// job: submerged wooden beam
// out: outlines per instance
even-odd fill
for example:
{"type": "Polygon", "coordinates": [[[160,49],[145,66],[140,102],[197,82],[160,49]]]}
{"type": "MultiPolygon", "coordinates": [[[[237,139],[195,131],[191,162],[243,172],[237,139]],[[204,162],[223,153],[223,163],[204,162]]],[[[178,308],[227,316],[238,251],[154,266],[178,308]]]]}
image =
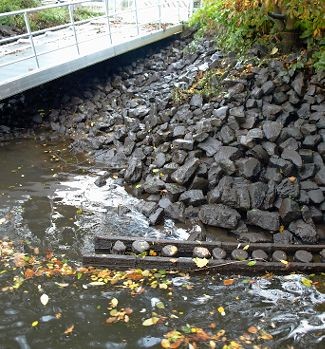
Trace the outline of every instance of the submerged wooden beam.
{"type": "Polygon", "coordinates": [[[186,257],[174,258],[145,256],[145,257],[130,256],[106,254],[89,254],[83,256],[83,264],[98,267],[105,267],[111,269],[129,269],[133,268],[148,269],[156,269],[177,270],[190,272],[211,271],[221,273],[227,272],[246,273],[251,274],[271,272],[283,274],[291,272],[300,272],[309,273],[314,272],[316,273],[325,271],[325,267],[324,263],[305,263],[289,262],[287,265],[280,262],[262,262],[258,261],[253,265],[249,266],[249,261],[215,260],[211,259],[207,265],[202,268],[198,268],[192,258],[186,257]]]}
{"type": "Polygon", "coordinates": [[[285,274],[291,272],[297,272],[312,273],[325,272],[325,245],[278,245],[267,243],[240,244],[233,242],[207,242],[197,241],[163,240],[145,238],[114,236],[116,237],[99,236],[95,237],[95,253],[83,255],[83,264],[88,265],[113,269],[130,269],[134,268],[149,269],[161,269],[187,271],[208,271],[222,273],[241,273],[252,274],[270,272],[285,274]],[[207,259],[206,266],[199,269],[193,257],[197,254],[197,247],[204,247],[212,257],[207,259]],[[142,243],[150,247],[140,254],[134,253],[134,242],[142,243]],[[164,256],[162,249],[166,246],[174,246],[177,253],[172,257],[164,256]],[[116,253],[115,248],[117,242],[126,247],[123,253],[116,253]],[[260,258],[255,256],[265,256],[260,258]],[[280,258],[276,256],[285,256],[280,258]]]}
{"type": "MultiPolygon", "coordinates": [[[[235,242],[223,242],[219,241],[215,242],[195,241],[190,241],[159,239],[132,237],[124,237],[118,236],[114,237],[100,236],[95,236],[95,252],[109,252],[113,244],[117,241],[122,241],[129,249],[135,240],[144,240],[148,242],[153,249],[160,251],[164,246],[172,244],[178,247],[180,253],[192,252],[193,248],[197,246],[205,247],[211,249],[211,248],[220,247],[224,249],[225,251],[230,252],[237,248],[239,244],[235,242]]],[[[312,253],[318,253],[324,249],[325,249],[325,245],[300,245],[284,244],[278,245],[271,243],[240,243],[241,248],[242,248],[248,245],[250,250],[257,249],[261,249],[270,253],[279,248],[287,253],[293,253],[298,250],[302,249],[312,253]]]]}

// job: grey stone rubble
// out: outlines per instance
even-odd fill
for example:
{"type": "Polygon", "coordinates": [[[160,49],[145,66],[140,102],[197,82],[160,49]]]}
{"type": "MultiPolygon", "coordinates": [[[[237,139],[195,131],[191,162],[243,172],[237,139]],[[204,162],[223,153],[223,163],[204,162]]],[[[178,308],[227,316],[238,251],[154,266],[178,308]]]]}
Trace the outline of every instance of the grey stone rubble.
{"type": "Polygon", "coordinates": [[[252,65],[249,69],[230,55],[225,57],[215,49],[212,42],[206,41],[196,47],[195,52],[188,52],[185,48],[189,45],[191,38],[175,41],[167,47],[147,58],[141,58],[82,92],[78,97],[66,95],[61,105],[50,112],[49,121],[53,130],[67,134],[74,139],[75,149],[88,151],[107,167],[107,172],[116,173],[132,186],[133,194],[147,201],[142,207],[142,213],[148,217],[151,224],[160,224],[165,216],[181,222],[200,222],[232,231],[240,240],[256,242],[271,241],[278,243],[317,243],[319,239],[318,227],[325,223],[325,96],[324,92],[325,74],[320,72],[312,75],[286,68],[284,63],[275,59],[261,67],[252,65]],[[227,72],[226,79],[214,82],[220,93],[208,99],[198,91],[184,99],[179,98],[179,92],[189,90],[206,69],[223,69],[227,72]]]}

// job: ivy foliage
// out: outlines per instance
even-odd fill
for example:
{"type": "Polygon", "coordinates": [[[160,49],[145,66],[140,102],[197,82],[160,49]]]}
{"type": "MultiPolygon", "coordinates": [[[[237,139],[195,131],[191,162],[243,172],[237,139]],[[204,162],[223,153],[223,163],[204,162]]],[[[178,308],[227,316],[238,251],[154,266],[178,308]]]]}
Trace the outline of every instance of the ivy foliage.
{"type": "Polygon", "coordinates": [[[324,37],[325,27],[325,0],[278,0],[205,0],[202,6],[193,16],[189,24],[199,26],[199,33],[214,35],[216,38],[218,46],[226,50],[232,50],[241,52],[252,46],[254,43],[275,44],[281,42],[281,35],[285,32],[296,33],[300,45],[307,49],[313,56],[316,68],[325,69],[325,41],[324,37]]]}

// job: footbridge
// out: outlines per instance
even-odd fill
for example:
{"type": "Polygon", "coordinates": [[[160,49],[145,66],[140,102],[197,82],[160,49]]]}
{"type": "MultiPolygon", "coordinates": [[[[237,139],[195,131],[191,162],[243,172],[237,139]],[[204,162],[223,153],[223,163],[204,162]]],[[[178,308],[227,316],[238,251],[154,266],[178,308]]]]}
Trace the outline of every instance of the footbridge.
{"type": "Polygon", "coordinates": [[[106,60],[110,58],[174,35],[181,32],[183,28],[183,22],[189,18],[195,9],[200,5],[200,1],[186,0],[115,0],[89,1],[67,1],[61,0],[46,2],[41,7],[33,8],[0,14],[0,24],[5,23],[4,18],[10,18],[24,24],[24,31],[14,35],[10,32],[4,37],[0,37],[0,100],[4,99],[73,72],[106,60]],[[52,27],[34,29],[33,20],[39,13],[47,11],[53,11],[59,8],[68,20],[52,27]],[[91,13],[90,18],[79,20],[78,13],[84,12],[91,13]]]}

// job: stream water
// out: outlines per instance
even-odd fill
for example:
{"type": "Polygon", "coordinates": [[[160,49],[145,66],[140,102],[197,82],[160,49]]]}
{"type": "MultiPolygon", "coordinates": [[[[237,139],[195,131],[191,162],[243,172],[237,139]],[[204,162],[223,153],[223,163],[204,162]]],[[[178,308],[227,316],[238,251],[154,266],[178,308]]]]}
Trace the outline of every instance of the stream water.
{"type": "MultiPolygon", "coordinates": [[[[219,337],[184,346],[188,348],[221,348],[227,345],[231,348],[323,348],[325,341],[325,294],[321,293],[322,287],[308,287],[302,283],[302,275],[256,277],[208,275],[192,276],[174,274],[168,277],[170,284],[167,291],[163,288],[144,287],[143,292],[130,296],[130,288],[107,285],[89,286],[89,280],[82,278],[76,280],[66,276],[29,278],[19,288],[9,291],[4,287],[17,274],[17,270],[12,269],[4,271],[0,270],[0,349],[31,348],[104,348],[112,349],[161,348],[161,340],[168,331],[177,330],[182,333],[195,332],[194,328],[200,328],[209,333],[217,333],[219,337]],[[107,324],[109,302],[114,298],[118,299],[120,307],[130,307],[133,311],[129,321],[107,324]],[[143,320],[153,317],[153,311],[161,320],[152,326],[143,326],[143,320]],[[49,298],[45,305],[39,299],[44,292],[49,298]],[[157,307],[158,303],[165,306],[157,307]]],[[[94,182],[101,170],[83,158],[71,154],[67,145],[56,140],[42,140],[38,138],[11,141],[0,146],[0,240],[8,239],[14,241],[26,252],[38,250],[41,255],[47,249],[79,266],[82,251],[92,248],[92,240],[96,232],[119,235],[182,238],[188,237],[186,229],[175,225],[171,220],[158,229],[150,227],[144,217],[136,211],[137,200],[128,195],[117,179],[110,179],[102,189],[95,186],[94,182]]],[[[321,286],[322,278],[314,279],[321,286]]]]}

